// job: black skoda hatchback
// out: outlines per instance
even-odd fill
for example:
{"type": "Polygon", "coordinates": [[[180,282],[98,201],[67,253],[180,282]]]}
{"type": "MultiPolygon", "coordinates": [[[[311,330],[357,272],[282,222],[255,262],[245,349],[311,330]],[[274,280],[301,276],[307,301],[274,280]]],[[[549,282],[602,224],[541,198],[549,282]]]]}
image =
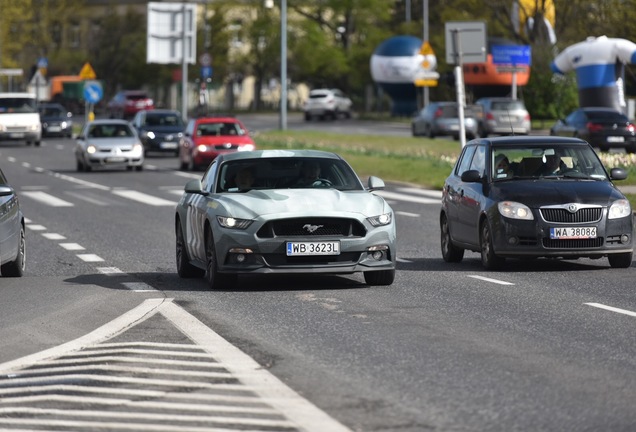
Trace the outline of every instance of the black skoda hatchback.
{"type": "Polygon", "coordinates": [[[506,258],[530,258],[545,257],[567,259],[608,257],[610,267],[625,268],[631,266],[633,250],[633,216],[629,202],[612,181],[626,179],[626,171],[614,167],[608,173],[590,144],[582,139],[548,136],[509,136],[474,140],[467,143],[444,185],[440,218],[442,256],[446,262],[461,262],[465,249],[480,253],[483,266],[491,271],[501,267],[506,258]]]}

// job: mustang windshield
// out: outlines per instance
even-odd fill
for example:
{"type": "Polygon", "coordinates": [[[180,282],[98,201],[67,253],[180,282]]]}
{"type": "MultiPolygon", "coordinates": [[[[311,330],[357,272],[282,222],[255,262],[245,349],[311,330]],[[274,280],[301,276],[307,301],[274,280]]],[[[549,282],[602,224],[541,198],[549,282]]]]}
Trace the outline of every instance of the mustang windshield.
{"type": "Polygon", "coordinates": [[[340,190],[360,190],[364,189],[357,176],[350,166],[341,160],[324,158],[261,158],[255,159],[231,161],[224,163],[220,168],[217,192],[244,192],[255,189],[296,188],[332,188],[340,190]]]}
{"type": "Polygon", "coordinates": [[[491,155],[491,174],[494,181],[508,180],[518,178],[528,179],[555,178],[571,178],[595,180],[609,180],[600,160],[592,148],[585,146],[554,146],[546,145],[544,146],[523,148],[519,147],[493,147],[491,155]]]}

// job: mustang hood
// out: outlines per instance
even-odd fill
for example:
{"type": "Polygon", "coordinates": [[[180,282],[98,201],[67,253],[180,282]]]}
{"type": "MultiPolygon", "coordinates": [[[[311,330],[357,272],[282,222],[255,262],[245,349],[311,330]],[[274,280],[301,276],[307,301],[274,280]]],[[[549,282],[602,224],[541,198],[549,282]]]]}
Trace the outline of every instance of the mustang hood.
{"type": "Polygon", "coordinates": [[[537,180],[535,181],[519,181],[501,182],[493,186],[491,195],[494,200],[499,201],[507,200],[519,202],[532,207],[570,203],[596,204],[606,206],[615,200],[625,198],[620,192],[608,182],[604,181],[558,180],[537,180]]]}
{"type": "Polygon", "coordinates": [[[382,198],[366,191],[339,191],[335,189],[272,189],[270,190],[253,190],[245,192],[223,194],[218,200],[232,216],[251,219],[264,215],[278,214],[281,218],[311,216],[341,216],[345,213],[361,214],[365,217],[379,215],[389,210],[382,198]]]}

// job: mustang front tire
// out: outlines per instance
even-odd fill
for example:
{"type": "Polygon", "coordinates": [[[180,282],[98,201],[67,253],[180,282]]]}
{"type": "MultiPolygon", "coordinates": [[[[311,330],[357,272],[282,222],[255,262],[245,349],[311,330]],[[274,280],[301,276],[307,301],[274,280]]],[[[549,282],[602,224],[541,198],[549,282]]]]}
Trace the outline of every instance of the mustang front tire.
{"type": "Polygon", "coordinates": [[[206,268],[205,277],[211,290],[223,288],[230,288],[236,284],[237,280],[237,274],[224,274],[218,272],[217,256],[214,244],[214,240],[211,229],[207,229],[205,239],[206,261],[206,268]]]}
{"type": "Polygon", "coordinates": [[[180,221],[177,221],[176,230],[176,258],[178,275],[182,278],[198,278],[203,276],[205,272],[201,269],[190,264],[188,258],[183,234],[180,221]]]}

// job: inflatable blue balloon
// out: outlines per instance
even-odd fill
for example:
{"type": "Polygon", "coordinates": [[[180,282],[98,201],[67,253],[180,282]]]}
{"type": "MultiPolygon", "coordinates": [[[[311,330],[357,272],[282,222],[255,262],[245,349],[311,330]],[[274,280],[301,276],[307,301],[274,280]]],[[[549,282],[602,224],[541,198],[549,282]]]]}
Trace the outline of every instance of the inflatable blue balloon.
{"type": "Polygon", "coordinates": [[[551,65],[552,71],[561,75],[574,69],[576,76],[579,93],[579,107],[599,106],[613,108],[622,112],[626,112],[626,104],[624,96],[624,64],[636,64],[636,44],[624,39],[602,37],[590,37],[585,41],[569,46],[556,57],[551,65]]]}
{"type": "Polygon", "coordinates": [[[419,53],[422,43],[421,39],[411,36],[394,36],[381,43],[374,52],[371,58],[370,64],[372,79],[392,98],[391,114],[395,116],[410,116],[417,111],[417,93],[414,79],[416,72],[421,66],[422,57],[419,53]]]}

